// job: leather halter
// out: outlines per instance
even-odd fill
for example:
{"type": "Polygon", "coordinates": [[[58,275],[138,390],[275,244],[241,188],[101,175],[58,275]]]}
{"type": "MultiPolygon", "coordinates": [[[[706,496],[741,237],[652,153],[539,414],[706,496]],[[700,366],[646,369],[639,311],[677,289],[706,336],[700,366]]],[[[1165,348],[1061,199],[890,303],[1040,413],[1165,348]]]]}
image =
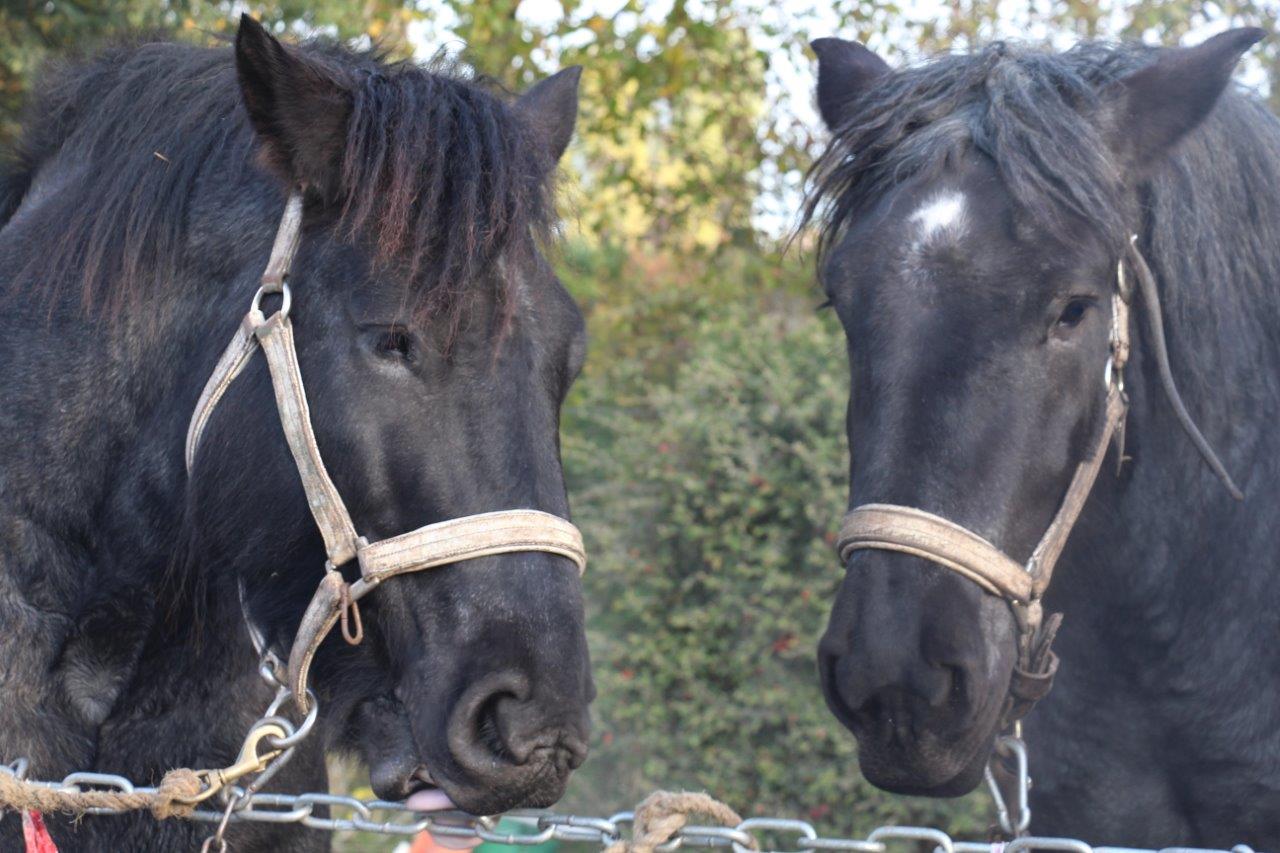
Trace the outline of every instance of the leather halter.
{"type": "MultiPolygon", "coordinates": [[[[1045,617],[1040,603],[1068,537],[1090,493],[1113,438],[1123,445],[1123,427],[1128,405],[1122,374],[1129,357],[1131,288],[1123,258],[1117,263],[1117,287],[1111,301],[1110,355],[1105,372],[1106,398],[1103,427],[1085,459],[1078,464],[1058,511],[1025,565],[1016,561],[979,534],[942,517],[916,508],[886,504],[864,504],[847,513],[836,546],[843,563],[858,549],[888,550],[918,556],[963,576],[1009,604],[1019,629],[1018,652],[1003,713],[1002,729],[1021,718],[1050,690],[1059,662],[1050,647],[1062,618],[1059,613],[1045,617]]],[[[1139,254],[1131,242],[1130,252],[1139,254]]]]}
{"type": "Polygon", "coordinates": [[[327,557],[325,574],[304,614],[288,658],[288,685],[303,714],[308,711],[307,673],[318,647],[346,610],[388,578],[486,556],[519,552],[543,552],[565,557],[583,573],[587,562],[580,530],[563,518],[534,509],[501,510],[444,521],[372,543],[360,536],[323,462],[316,443],[298,363],[290,319],[291,295],[286,280],[300,241],[303,201],[301,189],[291,193],[277,232],[271,255],[250,309],[214,369],[198,401],[188,428],[184,458],[190,476],[202,435],[219,401],[259,347],[266,357],[281,423],[314,519],[324,541],[327,557]],[[260,309],[263,294],[281,293],[283,301],[279,310],[267,318],[260,309]],[[356,558],[362,577],[349,586],[337,568],[356,558]]]}

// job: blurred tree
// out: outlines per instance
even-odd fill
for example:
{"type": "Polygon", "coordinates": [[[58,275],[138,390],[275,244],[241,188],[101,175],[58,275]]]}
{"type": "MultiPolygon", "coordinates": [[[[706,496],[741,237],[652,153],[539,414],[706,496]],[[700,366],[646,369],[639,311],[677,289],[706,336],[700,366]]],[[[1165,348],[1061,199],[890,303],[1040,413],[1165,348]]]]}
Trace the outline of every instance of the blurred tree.
{"type": "Polygon", "coordinates": [[[211,35],[231,32],[239,12],[248,11],[280,32],[290,27],[302,32],[320,30],[345,39],[367,34],[408,55],[407,25],[424,15],[413,2],[402,0],[282,0],[272,3],[245,3],[232,0],[8,0],[0,5],[0,145],[14,137],[24,95],[41,63],[48,57],[88,49],[105,39],[136,31],[160,31],[205,42],[211,35]]]}
{"type": "MultiPolygon", "coordinates": [[[[836,0],[834,6],[844,38],[858,38],[884,53],[908,59],[941,51],[964,50],[996,38],[1046,40],[1064,49],[1078,39],[1138,39],[1154,44],[1175,44],[1192,32],[1214,33],[1232,26],[1259,26],[1275,34],[1280,23],[1280,4],[1267,0],[1033,0],[1027,3],[1014,3],[1007,0],[941,0],[924,14],[902,14],[894,3],[866,3],[855,0],[836,0]]],[[[1264,73],[1272,106],[1280,110],[1280,39],[1270,38],[1251,52],[1249,61],[1264,73]]]]}
{"type": "Polygon", "coordinates": [[[640,0],[628,0],[606,15],[596,5],[564,0],[560,18],[537,26],[519,17],[520,0],[453,0],[459,19],[455,32],[468,47],[465,55],[473,65],[496,75],[509,88],[524,88],[549,66],[584,65],[590,70],[583,80],[579,141],[567,166],[574,178],[569,210],[578,235],[599,241],[704,250],[753,239],[752,208],[758,189],[755,176],[763,157],[758,129],[765,106],[767,57],[752,38],[751,8],[735,0],[715,0],[694,4],[676,0],[664,15],[653,15],[640,0]]]}

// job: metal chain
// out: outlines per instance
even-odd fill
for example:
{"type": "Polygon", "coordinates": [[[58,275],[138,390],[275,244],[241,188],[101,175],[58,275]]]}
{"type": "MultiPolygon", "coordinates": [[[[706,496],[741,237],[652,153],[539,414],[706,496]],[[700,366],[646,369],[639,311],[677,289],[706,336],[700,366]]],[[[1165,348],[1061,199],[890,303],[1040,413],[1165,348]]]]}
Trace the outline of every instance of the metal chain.
{"type": "MultiPolygon", "coordinates": [[[[512,846],[535,846],[552,840],[597,844],[603,849],[624,840],[635,814],[627,810],[605,817],[562,815],[540,810],[518,810],[503,815],[524,827],[525,834],[498,832],[498,817],[477,817],[458,812],[419,813],[409,810],[403,803],[323,793],[285,794],[264,792],[259,789],[292,757],[294,748],[312,732],[319,706],[311,694],[309,713],[298,726],[279,712],[292,695],[279,676],[279,662],[268,652],[259,671],[278,690],[272,703],[250,729],[245,743],[265,742],[272,750],[248,785],[220,784],[221,810],[197,808],[188,818],[216,825],[215,831],[203,841],[201,853],[227,853],[224,833],[232,823],[296,824],[319,830],[368,832],[396,836],[413,836],[426,831],[439,838],[473,839],[512,846]]],[[[1133,848],[1095,847],[1076,839],[1023,836],[1029,824],[1027,754],[1018,732],[998,739],[997,750],[1016,760],[1018,797],[1011,811],[989,767],[986,776],[1003,830],[1016,839],[1007,843],[957,841],[940,829],[908,826],[879,827],[863,839],[821,836],[808,821],[754,816],[733,827],[687,825],[656,850],[671,853],[681,848],[732,848],[735,853],[816,853],[820,851],[849,851],[853,853],[887,853],[895,842],[931,843],[933,853],[1015,853],[1032,850],[1071,851],[1075,853],[1157,853],[1133,848]]],[[[28,763],[21,759],[0,767],[0,772],[33,785],[70,793],[107,789],[128,793],[156,793],[156,788],[137,786],[121,775],[77,771],[58,781],[38,782],[25,779],[28,763]]],[[[1255,853],[1249,846],[1239,844],[1228,851],[1205,848],[1167,848],[1158,853],[1255,853]]],[[[126,813],[123,809],[89,808],[85,814],[104,815],[126,813]]]]}
{"type": "MultiPolygon", "coordinates": [[[[527,834],[498,832],[496,818],[479,818],[455,812],[424,814],[411,811],[402,803],[321,793],[287,794],[254,792],[235,786],[227,789],[235,810],[196,810],[190,819],[216,824],[249,822],[295,824],[322,830],[367,832],[408,837],[426,831],[437,837],[473,839],[513,846],[534,846],[553,840],[596,844],[603,848],[624,839],[635,816],[629,810],[606,817],[592,817],[523,810],[504,815],[525,827],[527,834]]],[[[1072,851],[1076,853],[1156,853],[1132,848],[1096,847],[1075,839],[1025,836],[1003,845],[955,840],[941,830],[923,827],[899,826],[880,827],[862,839],[823,836],[807,821],[757,817],[745,820],[734,828],[688,825],[657,850],[669,853],[681,848],[731,848],[737,853],[754,849],[768,853],[815,853],[819,851],[851,851],[855,853],[886,853],[899,842],[929,843],[935,853],[989,853],[1002,847],[1004,853],[1034,850],[1072,851]]],[[[62,790],[110,789],[147,792],[153,789],[132,786],[128,779],[114,774],[74,773],[59,782],[37,783],[62,790]]],[[[1255,853],[1249,846],[1237,845],[1228,851],[1205,848],[1167,848],[1159,853],[1255,853]]],[[[225,850],[217,836],[210,836],[205,850],[225,850]]],[[[0,773],[18,774],[16,765],[0,765],[0,773]]],[[[92,814],[119,813],[111,810],[95,809],[92,814]]]]}

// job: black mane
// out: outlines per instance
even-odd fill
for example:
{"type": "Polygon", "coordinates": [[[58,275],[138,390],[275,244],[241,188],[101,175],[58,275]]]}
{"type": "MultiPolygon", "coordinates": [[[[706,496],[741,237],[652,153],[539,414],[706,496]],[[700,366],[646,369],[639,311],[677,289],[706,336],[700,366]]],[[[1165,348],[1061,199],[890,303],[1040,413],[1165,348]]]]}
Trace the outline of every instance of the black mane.
{"type": "MultiPolygon", "coordinates": [[[[182,247],[186,214],[207,182],[272,181],[267,155],[256,142],[241,98],[231,49],[154,42],[117,45],[47,72],[30,101],[18,149],[0,172],[0,224],[17,210],[25,193],[38,190],[39,167],[57,157],[84,170],[81,179],[59,188],[62,215],[58,239],[39,265],[23,271],[24,284],[79,280],[83,305],[112,317],[170,282],[182,247]]],[[[350,87],[350,121],[325,207],[333,215],[336,235],[369,247],[375,260],[414,284],[413,301],[420,310],[433,312],[455,306],[495,258],[510,247],[547,237],[553,216],[548,164],[506,99],[459,69],[389,62],[376,52],[355,52],[326,41],[313,41],[292,49],[330,71],[350,87]]]]}
{"type": "Polygon", "coordinates": [[[1071,215],[1092,223],[1108,241],[1120,240],[1128,225],[1120,202],[1122,186],[1105,141],[1090,119],[1107,84],[1142,66],[1154,55],[1148,47],[1084,43],[1065,53],[1053,53],[1027,46],[998,42],[974,53],[949,55],[886,76],[858,101],[852,118],[835,132],[833,141],[815,165],[804,213],[806,221],[825,213],[822,247],[824,251],[850,218],[900,180],[911,176],[938,172],[972,149],[987,155],[994,161],[1020,211],[1051,227],[1071,215]]]}
{"type": "MultiPolygon", "coordinates": [[[[971,54],[948,55],[886,75],[863,95],[812,170],[801,222],[821,221],[819,261],[841,236],[846,225],[898,182],[911,176],[938,174],[972,149],[992,158],[1019,213],[1051,228],[1082,220],[1119,255],[1122,242],[1136,230],[1161,281],[1171,346],[1182,378],[1208,392],[1221,383],[1219,328],[1239,323],[1240,328],[1280,324],[1280,202],[1280,124],[1256,96],[1228,87],[1209,118],[1180,144],[1167,163],[1154,172],[1140,194],[1142,211],[1133,210],[1112,154],[1096,123],[1109,85],[1152,61],[1160,49],[1141,45],[1085,42],[1061,54],[1026,45],[996,43],[971,54]]],[[[1262,334],[1255,339],[1272,342],[1267,352],[1237,352],[1241,372],[1277,356],[1274,335],[1262,334]]]]}

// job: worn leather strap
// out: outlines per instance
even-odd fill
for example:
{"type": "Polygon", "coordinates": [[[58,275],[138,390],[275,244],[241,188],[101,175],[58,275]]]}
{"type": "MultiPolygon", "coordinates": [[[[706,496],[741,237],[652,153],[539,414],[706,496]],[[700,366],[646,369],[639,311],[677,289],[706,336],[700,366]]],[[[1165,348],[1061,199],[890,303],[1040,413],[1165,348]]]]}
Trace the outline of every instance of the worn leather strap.
{"type": "Polygon", "coordinates": [[[1110,444],[1125,420],[1127,409],[1127,401],[1123,391],[1117,386],[1108,396],[1103,429],[1089,456],[1079,464],[1057,513],[1027,563],[1026,570],[1034,583],[1033,598],[1040,599],[1050,584],[1054,570],[1072,530],[1090,494],[1110,444]]]}
{"type": "MultiPolygon", "coordinates": [[[[232,383],[240,374],[255,351],[257,344],[254,335],[256,311],[251,311],[242,322],[236,334],[223,353],[206,383],[189,424],[185,445],[185,462],[188,475],[192,472],[195,454],[212,413],[232,383]]],[[[260,293],[281,293],[300,242],[303,211],[303,193],[298,191],[290,194],[274,239],[268,263],[260,281],[260,293]]],[[[255,297],[254,304],[256,310],[258,301],[255,297]]]]}
{"type": "Polygon", "coordinates": [[[341,615],[343,607],[363,597],[389,577],[488,556],[519,552],[544,552],[567,558],[583,573],[587,562],[581,534],[571,521],[534,509],[503,510],[444,521],[373,543],[358,536],[347,509],[324,464],[315,439],[306,392],[300,372],[289,313],[291,301],[286,279],[301,237],[302,199],[300,191],[290,196],[259,291],[248,314],[220,358],[201,395],[188,428],[185,456],[189,475],[206,426],[222,397],[259,347],[265,354],[281,424],[315,521],[325,543],[328,568],[303,617],[289,654],[288,679],[296,702],[304,714],[309,710],[306,686],[309,667],[318,648],[341,615]],[[263,293],[284,293],[282,308],[267,318],[259,308],[263,293]],[[358,558],[362,577],[349,587],[336,567],[358,558]]]}
{"type": "Polygon", "coordinates": [[[340,566],[356,556],[357,538],[352,520],[320,456],[311,422],[309,407],[297,359],[291,323],[288,317],[278,312],[264,319],[260,313],[250,312],[256,334],[267,360],[278,410],[284,433],[306,494],[309,508],[324,540],[329,563],[333,566],[340,566]]]}
{"type": "Polygon", "coordinates": [[[580,574],[585,571],[586,559],[581,533],[574,525],[556,516],[537,510],[521,509],[478,514],[432,524],[407,533],[361,546],[358,555],[362,576],[361,583],[369,590],[389,577],[468,559],[521,551],[542,551],[565,557],[575,564],[580,574]]]}
{"type": "Polygon", "coordinates": [[[876,503],[858,506],[845,517],[839,539],[839,552],[842,560],[847,561],[853,552],[860,549],[880,549],[910,554],[942,565],[976,583],[991,594],[1018,601],[1029,601],[1032,593],[1032,583],[1023,566],[1010,558],[983,537],[942,517],[911,507],[876,503]]]}
{"type": "Polygon", "coordinates": [[[268,263],[261,278],[261,286],[264,293],[281,293],[301,241],[304,200],[302,191],[298,190],[290,194],[275,237],[268,263]]]}
{"type": "Polygon", "coordinates": [[[250,319],[247,315],[220,358],[208,380],[201,394],[188,427],[185,445],[185,462],[188,475],[192,473],[195,455],[213,412],[234,380],[239,376],[256,350],[258,345],[250,319]]]}
{"type": "Polygon", "coordinates": [[[983,537],[945,518],[916,508],[889,504],[866,504],[853,509],[845,518],[838,538],[838,550],[842,560],[847,561],[854,551],[861,549],[891,550],[924,558],[958,573],[982,587],[985,591],[1014,602],[1025,603],[1040,598],[1050,582],[1056,562],[1093,486],[1110,443],[1127,410],[1124,396],[1117,386],[1109,393],[1103,429],[1087,459],[1078,465],[1055,517],[1025,566],[1007,555],[983,537]]]}

